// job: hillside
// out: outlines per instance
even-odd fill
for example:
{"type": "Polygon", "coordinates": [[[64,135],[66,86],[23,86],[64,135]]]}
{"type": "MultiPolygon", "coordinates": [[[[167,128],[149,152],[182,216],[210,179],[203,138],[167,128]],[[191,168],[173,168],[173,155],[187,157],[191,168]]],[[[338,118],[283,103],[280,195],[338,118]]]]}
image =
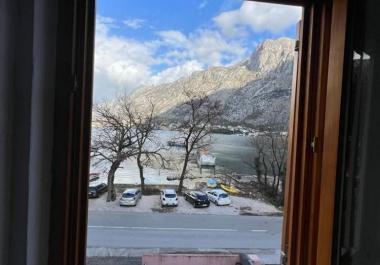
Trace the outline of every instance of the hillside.
{"type": "Polygon", "coordinates": [[[168,123],[175,122],[180,118],[181,106],[186,100],[181,90],[190,88],[196,92],[201,92],[221,101],[224,108],[223,118],[219,121],[220,125],[241,125],[256,128],[264,126],[275,118],[283,125],[287,124],[289,113],[289,104],[291,89],[294,49],[294,41],[287,38],[281,38],[276,40],[267,40],[260,44],[247,60],[236,65],[228,67],[213,67],[203,71],[196,72],[187,77],[163,85],[141,87],[130,96],[136,104],[143,107],[152,99],[154,99],[155,107],[161,118],[168,123]]]}

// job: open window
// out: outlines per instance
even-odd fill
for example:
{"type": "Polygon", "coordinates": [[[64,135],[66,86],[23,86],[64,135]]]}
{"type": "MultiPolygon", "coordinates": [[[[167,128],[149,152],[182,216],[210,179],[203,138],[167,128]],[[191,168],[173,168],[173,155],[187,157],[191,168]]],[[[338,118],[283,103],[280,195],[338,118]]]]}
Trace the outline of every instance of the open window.
{"type": "MultiPolygon", "coordinates": [[[[330,264],[331,256],[336,167],[337,162],[341,91],[345,45],[346,1],[297,1],[286,0],[282,1],[268,1],[283,4],[303,6],[303,17],[298,27],[297,55],[295,60],[294,83],[292,95],[287,172],[282,248],[283,254],[283,264],[317,264],[324,265],[330,264]]],[[[58,56],[63,68],[57,70],[57,92],[55,149],[54,156],[54,175],[51,214],[52,225],[50,259],[50,264],[58,265],[71,264],[84,264],[86,247],[88,178],[89,168],[92,101],[92,75],[95,19],[95,1],[71,2],[60,3],[58,10],[60,19],[58,50],[62,51],[58,56]]]]}

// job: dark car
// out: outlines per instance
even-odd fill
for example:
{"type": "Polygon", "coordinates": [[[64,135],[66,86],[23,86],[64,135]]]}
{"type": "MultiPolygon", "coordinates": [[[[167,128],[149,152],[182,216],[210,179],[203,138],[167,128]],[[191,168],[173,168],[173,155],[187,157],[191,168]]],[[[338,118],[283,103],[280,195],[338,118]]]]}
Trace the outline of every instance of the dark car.
{"type": "Polygon", "coordinates": [[[88,194],[90,199],[91,198],[97,198],[102,194],[107,191],[107,185],[104,183],[91,183],[89,189],[88,194]]]}
{"type": "Polygon", "coordinates": [[[204,193],[200,191],[188,191],[190,192],[186,192],[184,196],[186,201],[190,202],[194,207],[209,207],[210,203],[207,194],[204,193]]]}

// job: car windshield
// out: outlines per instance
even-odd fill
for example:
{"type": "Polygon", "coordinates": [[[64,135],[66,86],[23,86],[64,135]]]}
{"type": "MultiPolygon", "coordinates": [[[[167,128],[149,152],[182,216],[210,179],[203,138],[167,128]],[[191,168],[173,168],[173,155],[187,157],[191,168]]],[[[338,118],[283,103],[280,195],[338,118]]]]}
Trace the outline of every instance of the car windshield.
{"type": "Polygon", "coordinates": [[[134,194],[132,193],[125,193],[121,196],[124,198],[130,198],[134,197],[134,194]]]}
{"type": "Polygon", "coordinates": [[[219,198],[228,198],[228,194],[224,193],[220,193],[222,194],[219,194],[219,198]]]}
{"type": "Polygon", "coordinates": [[[168,198],[175,198],[176,196],[176,194],[165,194],[165,197],[168,198]]]}
{"type": "Polygon", "coordinates": [[[96,191],[96,187],[89,187],[89,191],[96,191]]]}
{"type": "Polygon", "coordinates": [[[209,198],[205,195],[199,195],[201,194],[197,195],[197,198],[200,200],[206,200],[209,198]]]}

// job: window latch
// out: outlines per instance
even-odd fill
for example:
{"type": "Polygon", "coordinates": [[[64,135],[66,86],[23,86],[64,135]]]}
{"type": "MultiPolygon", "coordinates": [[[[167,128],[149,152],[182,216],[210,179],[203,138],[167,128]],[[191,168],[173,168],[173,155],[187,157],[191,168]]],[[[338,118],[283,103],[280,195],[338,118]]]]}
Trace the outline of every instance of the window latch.
{"type": "Polygon", "coordinates": [[[317,153],[317,151],[318,137],[316,136],[314,136],[312,141],[310,145],[311,147],[311,149],[313,153],[317,153]]]}

